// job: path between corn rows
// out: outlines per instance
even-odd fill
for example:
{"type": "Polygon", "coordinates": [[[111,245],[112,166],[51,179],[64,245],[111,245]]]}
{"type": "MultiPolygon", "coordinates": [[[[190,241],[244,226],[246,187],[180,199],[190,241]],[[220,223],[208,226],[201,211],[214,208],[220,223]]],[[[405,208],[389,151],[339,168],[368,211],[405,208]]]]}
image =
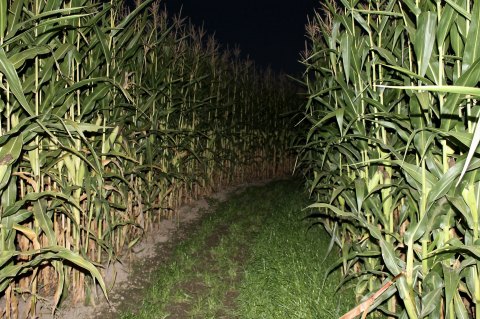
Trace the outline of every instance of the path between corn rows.
{"type": "MultiPolygon", "coordinates": [[[[318,268],[326,267],[322,257],[328,245],[328,238],[323,234],[321,252],[312,256],[296,256],[303,247],[285,247],[285,260],[312,258],[307,266],[318,270],[304,269],[306,265],[296,266],[294,261],[283,270],[282,265],[276,265],[276,260],[268,260],[269,248],[283,239],[274,237],[286,235],[265,232],[265,228],[277,229],[275,224],[286,218],[294,218],[291,223],[300,223],[301,232],[307,233],[308,223],[300,222],[305,213],[301,210],[308,202],[301,192],[302,184],[292,179],[265,184],[245,185],[218,193],[208,200],[201,200],[180,209],[180,224],[165,220],[158,230],[149,235],[134,251],[132,262],[117,266],[116,285],[110,295],[111,307],[104,302],[94,307],[77,307],[59,312],[59,318],[122,318],[126,319],[145,318],[274,318],[279,316],[293,318],[336,318],[347,309],[347,305],[342,306],[333,295],[338,278],[330,278],[326,288],[331,290],[325,296],[323,275],[318,268]],[[290,285],[303,285],[308,301],[295,299],[306,299],[292,287],[291,291],[297,295],[285,300],[274,291],[288,285],[290,280],[290,285]],[[247,272],[258,273],[249,277],[247,272]],[[268,296],[269,288],[274,295],[268,296]],[[294,204],[292,196],[297,198],[294,204]],[[285,210],[291,210],[286,215],[285,210]]],[[[283,220],[287,228],[290,222],[283,220]]],[[[108,281],[112,282],[111,270],[108,281]]]]}

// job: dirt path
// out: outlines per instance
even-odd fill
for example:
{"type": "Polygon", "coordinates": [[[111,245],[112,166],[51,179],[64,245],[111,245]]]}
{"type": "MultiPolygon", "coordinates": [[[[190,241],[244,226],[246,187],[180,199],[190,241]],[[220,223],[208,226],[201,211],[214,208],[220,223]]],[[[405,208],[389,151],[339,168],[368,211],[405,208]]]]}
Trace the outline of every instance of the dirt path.
{"type": "MultiPolygon", "coordinates": [[[[140,318],[237,318],[237,299],[244,276],[244,270],[249,257],[249,248],[265,221],[266,214],[256,212],[252,207],[257,203],[249,203],[247,193],[243,194],[217,206],[214,214],[210,214],[204,217],[196,228],[191,231],[186,239],[176,246],[168,263],[160,267],[152,280],[153,284],[146,292],[142,300],[142,308],[137,312],[133,308],[121,317],[127,319],[140,318]]],[[[250,187],[248,193],[253,192],[250,187]]]]}
{"type": "MultiPolygon", "coordinates": [[[[107,286],[114,287],[109,294],[110,305],[100,296],[100,302],[95,306],[87,306],[79,305],[65,309],[61,309],[56,313],[55,318],[71,319],[87,318],[110,319],[119,318],[120,313],[130,312],[134,313],[138,309],[145,294],[145,290],[156,276],[155,271],[168,260],[176,246],[198,228],[199,223],[211,213],[211,208],[207,200],[203,199],[194,202],[179,209],[178,221],[166,220],[160,223],[156,231],[147,235],[133,250],[130,254],[122,259],[122,263],[117,263],[108,268],[106,279],[107,286]]],[[[219,280],[225,280],[222,266],[215,251],[219,246],[224,235],[230,232],[228,225],[218,225],[218,229],[212,230],[211,235],[205,242],[205,246],[197,252],[197,256],[201,261],[192,269],[194,273],[201,274],[207,271],[216,270],[219,280]]],[[[203,281],[191,278],[178,287],[178,292],[186,294],[186,299],[194,300],[205,297],[209,288],[203,281]]],[[[246,257],[245,247],[239,246],[237,251],[231,252],[231,256],[222,261],[233,260],[239,266],[234,270],[230,264],[225,271],[230,272],[229,279],[232,287],[240,281],[241,268],[246,257]]],[[[191,302],[173,302],[168,306],[169,318],[187,318],[187,314],[195,305],[191,302]]],[[[235,306],[234,301],[237,293],[235,289],[228,289],[224,294],[222,312],[215,318],[231,318],[231,311],[235,306]]],[[[229,188],[215,194],[211,198],[218,202],[223,202],[232,194],[241,192],[248,186],[265,184],[266,182],[247,184],[229,188]]],[[[44,314],[40,319],[51,318],[51,315],[44,314]]]]}
{"type": "Polygon", "coordinates": [[[172,302],[166,306],[166,312],[169,313],[168,318],[191,318],[191,314],[197,302],[201,300],[213,297],[218,299],[217,307],[219,308],[214,318],[231,318],[236,308],[235,299],[238,294],[237,287],[241,281],[243,267],[246,261],[247,252],[245,247],[235,247],[236,249],[221,255],[217,251],[222,250],[221,246],[222,242],[229,235],[229,227],[223,224],[212,230],[211,234],[206,240],[204,244],[193,256],[198,262],[192,267],[191,271],[196,274],[178,285],[176,291],[182,293],[189,297],[185,300],[172,302]],[[213,287],[204,279],[207,274],[226,284],[225,290],[219,294],[212,291],[215,287],[213,287]],[[225,263],[230,264],[225,268],[225,263]]]}

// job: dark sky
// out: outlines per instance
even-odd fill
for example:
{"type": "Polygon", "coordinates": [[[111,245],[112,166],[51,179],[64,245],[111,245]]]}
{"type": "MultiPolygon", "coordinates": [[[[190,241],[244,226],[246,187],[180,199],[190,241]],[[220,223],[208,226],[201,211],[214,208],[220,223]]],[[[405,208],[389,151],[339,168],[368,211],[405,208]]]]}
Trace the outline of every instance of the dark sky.
{"type": "Polygon", "coordinates": [[[300,58],[299,52],[304,50],[305,36],[304,25],[306,24],[308,15],[312,15],[314,7],[318,7],[320,0],[164,0],[163,2],[170,14],[177,13],[183,5],[182,15],[190,17],[193,23],[199,26],[203,24],[210,34],[214,33],[217,40],[224,46],[228,44],[231,48],[238,44],[243,54],[248,55],[259,65],[265,67],[269,65],[276,71],[284,71],[291,74],[297,74],[303,71],[302,65],[297,62],[300,58]]]}

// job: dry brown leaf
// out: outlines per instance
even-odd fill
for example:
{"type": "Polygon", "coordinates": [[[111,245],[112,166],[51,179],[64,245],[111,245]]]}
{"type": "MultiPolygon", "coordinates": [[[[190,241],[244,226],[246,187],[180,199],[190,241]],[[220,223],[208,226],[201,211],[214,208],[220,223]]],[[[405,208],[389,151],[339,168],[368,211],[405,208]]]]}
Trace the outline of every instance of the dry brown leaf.
{"type": "Polygon", "coordinates": [[[362,318],[363,319],[365,319],[368,313],[368,310],[375,300],[381,295],[400,277],[404,275],[404,273],[403,272],[398,275],[394,277],[391,281],[387,282],[376,292],[372,295],[366,300],[348,312],[341,317],[339,318],[342,319],[352,319],[358,316],[363,313],[362,318]]]}

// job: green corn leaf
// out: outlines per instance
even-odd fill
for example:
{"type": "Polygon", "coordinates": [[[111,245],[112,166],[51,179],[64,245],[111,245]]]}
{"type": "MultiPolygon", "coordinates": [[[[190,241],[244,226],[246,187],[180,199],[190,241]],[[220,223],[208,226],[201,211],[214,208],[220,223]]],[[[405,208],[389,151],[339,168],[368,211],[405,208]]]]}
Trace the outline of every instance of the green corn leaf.
{"type": "MultiPolygon", "coordinates": [[[[5,39],[4,45],[11,45],[16,42],[23,37],[28,35],[24,32],[20,33],[16,35],[17,31],[23,27],[28,26],[36,20],[40,19],[42,15],[56,15],[60,12],[68,12],[73,9],[59,9],[61,10],[56,10],[35,16],[35,18],[29,20],[18,24],[10,31],[5,39]]],[[[53,18],[41,21],[37,26],[38,28],[49,27],[58,23],[63,23],[69,20],[73,20],[89,16],[89,14],[78,14],[57,18],[53,18]]],[[[53,37],[52,33],[47,31],[42,34],[35,39],[35,42],[32,38],[29,42],[34,43],[34,41],[37,45],[44,45],[53,37]]]]}
{"type": "Polygon", "coordinates": [[[352,61],[351,55],[352,43],[350,35],[348,33],[344,33],[341,37],[340,49],[342,53],[341,56],[342,56],[343,66],[345,74],[345,80],[347,84],[350,80],[350,79],[351,59],[352,61]]]}
{"type": "Polygon", "coordinates": [[[0,148],[0,165],[10,165],[18,159],[21,153],[23,145],[23,139],[22,135],[18,135],[10,138],[7,143],[0,148]]]}
{"type": "MultiPolygon", "coordinates": [[[[39,11],[42,11],[40,12],[47,13],[58,8],[62,8],[61,7],[62,0],[51,0],[53,1],[48,1],[43,8],[44,9],[39,11]]],[[[74,3],[73,8],[77,7],[74,3]]]]}
{"type": "MultiPolygon", "coordinates": [[[[454,93],[449,95],[448,94],[442,113],[445,117],[442,121],[442,128],[448,130],[452,122],[452,117],[459,117],[453,112],[460,98],[460,94],[475,96],[480,96],[480,88],[459,85],[443,86],[429,86],[431,85],[423,86],[389,86],[381,85],[381,87],[401,89],[405,90],[426,91],[445,93],[454,93]]],[[[474,78],[479,74],[480,68],[480,58],[475,64],[456,81],[460,83],[458,84],[467,82],[476,84],[479,78],[474,78]]]]}
{"type": "Polygon", "coordinates": [[[378,85],[386,88],[391,88],[407,90],[423,91],[427,91],[445,93],[450,93],[467,95],[476,96],[480,96],[480,88],[465,86],[452,85],[448,86],[431,85],[421,86],[394,86],[378,85]]]}
{"type": "MultiPolygon", "coordinates": [[[[397,160],[393,160],[392,163],[399,165],[405,172],[407,174],[411,177],[417,182],[421,184],[423,179],[422,180],[422,175],[421,168],[415,165],[402,161],[397,160]]],[[[437,182],[437,180],[434,175],[427,171],[426,174],[427,189],[431,189],[436,182],[437,182]]]]}
{"type": "Polygon", "coordinates": [[[23,140],[22,135],[19,135],[10,139],[5,145],[0,148],[0,189],[4,188],[7,185],[11,175],[12,169],[12,164],[19,158],[23,145],[23,140]]]}
{"type": "MultiPolygon", "coordinates": [[[[455,82],[455,86],[459,89],[453,88],[451,92],[446,89],[444,89],[446,93],[452,93],[467,94],[475,96],[479,94],[478,90],[472,90],[472,87],[476,86],[479,81],[480,73],[480,59],[479,59],[473,63],[468,70],[461,75],[455,82]],[[467,88],[461,88],[463,87],[469,87],[467,88]]],[[[451,129],[453,119],[455,118],[459,103],[460,95],[456,94],[449,94],[446,99],[442,112],[442,116],[446,116],[442,119],[441,128],[447,131],[451,129]]]]}
{"type": "Polygon", "coordinates": [[[81,207],[78,204],[71,196],[59,192],[49,191],[43,191],[45,192],[33,193],[29,193],[22,199],[15,202],[13,206],[6,207],[2,217],[7,217],[15,214],[20,211],[21,208],[27,203],[38,201],[39,199],[47,197],[65,201],[65,202],[70,204],[74,206],[81,211],[82,211],[81,207]]]}
{"type": "MultiPolygon", "coordinates": [[[[355,12],[367,14],[375,15],[392,16],[402,18],[403,16],[402,14],[397,12],[388,10],[388,8],[384,11],[377,10],[373,10],[359,9],[355,8],[354,11],[355,12]]],[[[395,1],[394,0],[390,0],[390,3],[392,4],[393,2],[393,5],[395,1]]],[[[390,9],[391,7],[391,6],[390,4],[390,9]]]]}
{"type": "Polygon", "coordinates": [[[464,303],[462,299],[459,294],[458,290],[456,290],[454,296],[454,301],[455,317],[459,319],[467,319],[471,318],[467,311],[464,303]]]}
{"type": "MultiPolygon", "coordinates": [[[[47,13],[62,7],[62,0],[51,0],[47,2],[46,2],[44,7],[43,8],[38,11],[42,13],[47,13]]],[[[47,31],[48,26],[44,26],[37,29],[38,34],[42,34],[46,31],[47,31]]],[[[75,7],[74,5],[71,7],[75,7]]],[[[75,9],[71,11],[73,12],[75,9]]],[[[72,12],[67,12],[70,13],[72,12]]]]}
{"type": "Polygon", "coordinates": [[[419,15],[418,20],[418,26],[415,38],[414,48],[417,56],[418,64],[419,68],[418,73],[422,78],[425,74],[429,65],[435,41],[436,29],[436,24],[437,18],[435,14],[431,12],[424,12],[419,15]]]}
{"type": "Polygon", "coordinates": [[[365,198],[365,194],[367,190],[367,187],[364,180],[362,179],[356,179],[355,182],[355,186],[356,204],[357,204],[356,208],[358,213],[359,213],[363,210],[362,209],[363,202],[365,198]]]}
{"type": "Polygon", "coordinates": [[[107,63],[110,64],[111,62],[111,52],[110,52],[107,40],[106,32],[102,32],[102,30],[96,25],[95,24],[94,28],[96,35],[102,49],[103,55],[105,58],[107,63]]]}
{"type": "Polygon", "coordinates": [[[343,121],[344,108],[342,108],[331,112],[326,115],[321,119],[319,121],[315,121],[315,125],[311,127],[309,132],[307,135],[307,141],[309,141],[311,137],[318,128],[319,127],[327,121],[332,118],[335,117],[337,118],[337,122],[339,122],[338,119],[342,117],[342,123],[343,121]]]}
{"type": "Polygon", "coordinates": [[[29,116],[35,116],[34,112],[27,101],[23,91],[22,85],[13,65],[7,57],[4,49],[0,46],[0,72],[4,74],[9,82],[10,88],[12,92],[25,111],[27,112],[29,116]]]}
{"type": "Polygon", "coordinates": [[[365,19],[359,14],[360,10],[354,10],[352,13],[352,14],[354,18],[358,23],[367,33],[371,33],[371,29],[369,25],[365,19]]]}
{"type": "MultiPolygon", "coordinates": [[[[418,74],[407,69],[399,66],[393,65],[388,65],[382,64],[384,67],[396,70],[409,76],[416,79],[428,84],[433,84],[430,80],[422,76],[419,76],[418,74]]],[[[388,87],[390,86],[381,85],[377,85],[380,87],[388,87]]],[[[397,87],[391,86],[389,87],[394,88],[396,88],[397,87]]]]}
{"type": "Polygon", "coordinates": [[[472,15],[466,10],[458,4],[456,3],[459,1],[450,0],[446,0],[446,4],[447,3],[460,14],[466,18],[468,20],[472,20],[472,15]]]}
{"type": "Polygon", "coordinates": [[[434,250],[428,254],[428,257],[436,256],[436,255],[445,253],[456,252],[464,252],[476,258],[480,258],[480,249],[478,246],[472,245],[466,245],[462,244],[457,240],[459,239],[450,239],[452,240],[448,241],[447,245],[441,248],[434,250]]]}
{"type": "Polygon", "coordinates": [[[331,265],[326,272],[326,274],[330,274],[332,272],[347,261],[353,260],[358,258],[359,257],[377,257],[381,256],[381,252],[379,251],[354,251],[338,259],[333,263],[331,265]]]}
{"type": "Polygon", "coordinates": [[[56,62],[58,62],[64,58],[67,53],[76,51],[76,48],[72,45],[68,43],[64,43],[59,45],[58,46],[55,51],[54,50],[53,56],[56,62]]]}
{"type": "MultiPolygon", "coordinates": [[[[97,132],[101,131],[104,127],[100,125],[88,123],[74,122],[70,120],[65,120],[63,126],[65,130],[73,134],[76,132],[80,133],[89,132],[97,132]]],[[[51,127],[59,128],[59,126],[53,125],[48,125],[51,127]]],[[[105,127],[108,128],[110,127],[105,127]]]]}
{"type": "Polygon", "coordinates": [[[472,64],[480,58],[480,2],[474,1],[472,14],[472,18],[470,22],[469,31],[467,37],[468,41],[466,41],[464,50],[463,54],[462,65],[462,73],[466,72],[472,64]]]}
{"type": "Polygon", "coordinates": [[[2,41],[5,35],[5,32],[7,28],[7,0],[0,0],[0,38],[2,41]]]}
{"type": "MultiPolygon", "coordinates": [[[[461,173],[461,171],[464,166],[463,161],[458,162],[445,173],[435,184],[430,191],[428,195],[427,202],[427,210],[435,201],[444,196],[450,191],[448,190],[454,189],[454,185],[458,177],[461,173]]],[[[458,187],[458,182],[457,184],[455,187],[458,187]]]]}
{"type": "MultiPolygon", "coordinates": [[[[395,56],[388,50],[384,48],[378,47],[373,47],[373,49],[379,53],[381,57],[385,59],[386,62],[390,64],[391,65],[386,65],[389,66],[396,67],[395,65],[397,64],[395,56]]],[[[409,72],[408,69],[407,71],[409,72]]]]}
{"type": "MultiPolygon", "coordinates": [[[[383,261],[390,272],[395,276],[401,273],[401,269],[399,266],[399,258],[395,255],[393,246],[382,238],[380,241],[380,249],[381,247],[383,261]]],[[[369,226],[370,231],[372,230],[369,226]]]]}
{"type": "Polygon", "coordinates": [[[14,0],[10,12],[11,10],[11,14],[9,17],[8,24],[8,28],[9,32],[13,30],[15,26],[17,26],[19,21],[21,17],[22,9],[24,5],[24,0],[14,0]]]}
{"type": "Polygon", "coordinates": [[[414,2],[411,0],[403,0],[403,2],[407,5],[411,12],[417,16],[421,14],[421,12],[420,8],[416,6],[414,2]]]}
{"type": "Polygon", "coordinates": [[[86,99],[82,105],[82,109],[81,118],[85,116],[90,114],[97,106],[97,102],[105,97],[111,88],[107,85],[102,83],[100,83],[86,99]]]}
{"type": "Polygon", "coordinates": [[[445,39],[449,33],[452,26],[458,14],[453,8],[453,7],[449,5],[444,7],[440,20],[438,24],[437,33],[437,43],[442,44],[442,46],[445,41],[445,39]]]}
{"type": "Polygon", "coordinates": [[[30,255],[35,257],[31,260],[22,264],[8,266],[3,268],[0,274],[0,291],[3,291],[11,281],[11,279],[29,271],[32,267],[36,267],[44,261],[61,260],[67,260],[84,270],[88,271],[91,276],[96,279],[107,299],[108,300],[107,290],[103,278],[95,266],[80,255],[62,247],[56,246],[51,246],[41,249],[41,251],[36,251],[22,252],[22,255],[30,255]]]}
{"type": "Polygon", "coordinates": [[[135,31],[134,28],[127,28],[118,35],[115,37],[116,41],[116,45],[115,46],[119,48],[122,48],[127,45],[128,41],[130,41],[134,35],[135,31]]]}
{"type": "Polygon", "coordinates": [[[380,33],[380,34],[384,32],[385,28],[391,20],[390,17],[393,16],[399,17],[403,17],[402,13],[396,12],[395,13],[394,7],[397,1],[395,0],[390,0],[383,11],[386,14],[379,14],[380,18],[381,16],[381,21],[380,26],[378,29],[378,33],[380,33]]]}
{"type": "Polygon", "coordinates": [[[116,126],[112,131],[108,137],[107,142],[104,148],[104,152],[107,153],[109,153],[116,140],[119,133],[120,127],[118,126],[116,126]]]}
{"type": "MultiPolygon", "coordinates": [[[[58,22],[58,19],[63,19],[62,21],[68,21],[64,19],[76,19],[80,17],[91,15],[89,14],[72,14],[82,10],[86,7],[81,7],[59,8],[57,7],[56,9],[44,11],[36,14],[26,9],[24,11],[31,19],[25,19],[20,27],[24,28],[23,27],[37,21],[42,21],[38,24],[45,23],[58,22]],[[64,15],[64,17],[60,18],[52,18],[60,15],[64,15]]],[[[53,0],[51,3],[53,8],[57,0],[53,0]]]]}
{"type": "Polygon", "coordinates": [[[464,147],[468,148],[472,145],[473,135],[472,133],[464,132],[460,132],[450,131],[446,134],[444,134],[448,137],[452,137],[454,138],[456,143],[461,143],[464,147]]]}
{"type": "Polygon", "coordinates": [[[410,108],[410,112],[409,117],[413,128],[418,132],[413,136],[414,144],[419,152],[422,156],[428,148],[428,144],[427,140],[429,135],[427,131],[424,130],[425,126],[424,119],[425,118],[424,113],[423,107],[421,106],[422,96],[421,92],[410,99],[410,103],[409,104],[410,108]]]}
{"type": "Polygon", "coordinates": [[[475,287],[476,283],[475,283],[478,278],[477,265],[477,260],[473,258],[469,257],[461,263],[461,265],[460,269],[462,270],[461,275],[465,276],[465,283],[469,292],[473,295],[474,294],[476,289],[475,287]]]}
{"type": "Polygon", "coordinates": [[[413,221],[409,226],[404,235],[404,240],[408,246],[413,246],[415,242],[421,238],[425,233],[431,225],[432,221],[433,221],[443,212],[440,208],[438,209],[428,209],[425,215],[418,221],[413,221]]]}
{"type": "Polygon", "coordinates": [[[14,214],[7,217],[2,218],[1,221],[2,225],[3,225],[8,228],[12,228],[14,224],[20,224],[24,222],[33,215],[31,211],[24,209],[20,209],[22,210],[19,210],[14,214]]]}
{"type": "Polygon", "coordinates": [[[466,160],[460,175],[456,184],[457,187],[460,183],[465,174],[469,167],[471,161],[478,146],[480,142],[480,118],[477,123],[473,137],[466,160]]]}
{"type": "Polygon", "coordinates": [[[335,213],[335,215],[339,216],[340,217],[351,218],[355,219],[356,217],[353,213],[344,211],[332,205],[323,203],[317,203],[310,205],[306,208],[324,208],[330,210],[335,213]]]}
{"type": "Polygon", "coordinates": [[[8,184],[1,194],[1,198],[0,199],[3,206],[6,207],[13,204],[17,199],[18,191],[17,177],[12,175],[8,183],[8,184]]]}
{"type": "MultiPolygon", "coordinates": [[[[134,18],[149,5],[154,1],[152,0],[148,0],[143,2],[132,11],[128,16],[124,18],[120,24],[113,30],[113,36],[117,36],[118,33],[125,29],[134,18]]],[[[133,28],[129,28],[127,29],[133,30],[133,28]]]]}
{"type": "Polygon", "coordinates": [[[15,251],[0,251],[0,269],[8,262],[12,259],[12,257],[17,255],[18,253],[15,251]]]}
{"type": "Polygon", "coordinates": [[[52,49],[46,46],[42,46],[44,47],[35,47],[24,50],[12,56],[10,60],[13,65],[15,69],[19,69],[24,64],[26,60],[33,59],[38,56],[44,54],[50,53],[52,49]]]}
{"type": "Polygon", "coordinates": [[[453,269],[452,269],[444,264],[442,264],[444,281],[445,287],[446,305],[450,304],[453,300],[455,294],[460,280],[459,274],[453,269]]]}
{"type": "Polygon", "coordinates": [[[364,227],[368,228],[370,235],[379,241],[380,246],[382,254],[383,261],[391,274],[395,276],[401,273],[401,269],[399,266],[399,262],[400,262],[399,258],[395,255],[394,251],[395,251],[391,243],[387,242],[377,227],[367,222],[362,218],[362,223],[364,227]]]}
{"type": "Polygon", "coordinates": [[[47,203],[43,198],[34,202],[33,207],[33,214],[36,221],[39,225],[43,232],[46,234],[49,244],[53,246],[57,245],[57,241],[54,230],[52,221],[47,213],[46,208],[47,203]]]}
{"type": "MultiPolygon", "coordinates": [[[[346,188],[345,186],[338,186],[340,187],[335,187],[332,192],[331,195],[330,199],[329,204],[332,204],[334,201],[346,188]]],[[[324,175],[320,175],[322,176],[326,176],[326,174],[324,175]]]]}
{"type": "Polygon", "coordinates": [[[460,197],[456,196],[447,196],[448,201],[456,208],[465,219],[469,228],[473,229],[474,225],[472,216],[469,208],[464,199],[460,197]]]}
{"type": "Polygon", "coordinates": [[[457,28],[453,26],[450,30],[450,38],[451,46],[456,56],[461,56],[464,49],[464,45],[463,40],[457,28]]]}
{"type": "Polygon", "coordinates": [[[90,262],[78,254],[66,249],[62,247],[54,247],[58,251],[55,255],[55,258],[61,258],[69,261],[73,263],[82,269],[87,270],[92,277],[97,281],[101,288],[107,300],[108,300],[108,296],[106,286],[104,281],[100,273],[96,267],[90,262]]]}
{"type": "Polygon", "coordinates": [[[442,292],[442,291],[441,287],[437,287],[437,288],[430,291],[422,296],[422,309],[420,313],[420,318],[424,318],[426,317],[436,309],[438,309],[441,302],[442,292]]]}
{"type": "MultiPolygon", "coordinates": [[[[125,54],[125,58],[129,58],[131,56],[128,52],[138,52],[139,43],[141,42],[141,36],[140,36],[144,31],[146,24],[144,24],[139,27],[138,32],[135,36],[130,39],[126,48],[125,54]]],[[[195,80],[199,82],[203,80],[205,78],[199,77],[195,80]]],[[[193,83],[189,83],[190,86],[193,83]]]]}

